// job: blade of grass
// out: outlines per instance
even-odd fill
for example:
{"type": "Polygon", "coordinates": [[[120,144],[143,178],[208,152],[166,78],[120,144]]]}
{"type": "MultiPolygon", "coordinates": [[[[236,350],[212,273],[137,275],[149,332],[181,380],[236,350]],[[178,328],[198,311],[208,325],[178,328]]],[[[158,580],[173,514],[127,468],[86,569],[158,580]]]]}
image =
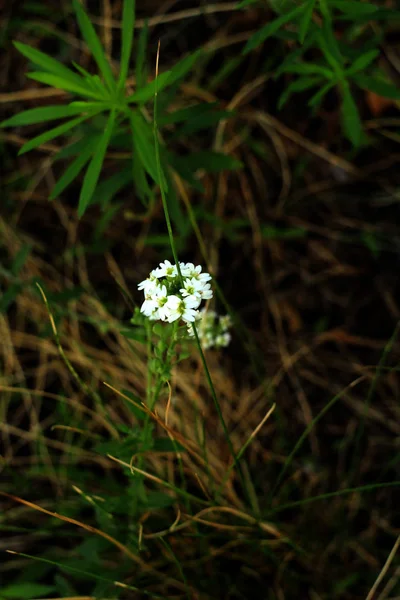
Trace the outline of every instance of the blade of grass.
{"type": "Polygon", "coordinates": [[[128,73],[131,54],[134,36],[135,10],[135,0],[124,0],[123,6],[122,23],[122,41],[121,48],[120,71],[118,86],[118,91],[124,88],[128,73]]]}
{"type": "Polygon", "coordinates": [[[269,502],[271,502],[282,481],[282,480],[292,463],[295,456],[310,432],[330,408],[341,398],[345,395],[348,390],[353,388],[366,378],[366,376],[361,376],[354,381],[343,390],[333,397],[307,427],[295,445],[293,449],[287,458],[272,490],[269,497],[269,502]]]}
{"type": "Polygon", "coordinates": [[[84,113],[86,105],[88,111],[96,107],[96,103],[82,103],[82,105],[76,106],[71,105],[67,106],[49,106],[30,109],[22,112],[0,123],[0,127],[14,127],[34,124],[63,118],[84,113]]]}
{"type": "Polygon", "coordinates": [[[78,0],[72,0],[73,7],[76,14],[80,30],[99,68],[110,91],[115,90],[115,83],[112,71],[109,63],[106,57],[102,46],[94,28],[89,18],[84,9],[78,0]]]}
{"type": "Polygon", "coordinates": [[[97,184],[107,148],[110,141],[113,130],[115,119],[115,111],[111,111],[107,123],[106,127],[86,172],[80,195],[78,207],[78,215],[80,219],[86,210],[91,200],[97,184]]]}
{"type": "Polygon", "coordinates": [[[80,85],[70,81],[62,77],[51,73],[39,72],[32,72],[27,74],[27,77],[34,80],[57,89],[61,89],[71,93],[94,99],[99,100],[103,100],[108,99],[98,93],[94,92],[92,88],[86,87],[84,85],[80,85]]]}
{"type": "Polygon", "coordinates": [[[18,154],[21,155],[65,133],[71,129],[75,127],[87,119],[92,115],[85,116],[73,119],[41,134],[37,136],[22,146],[18,154]]]}

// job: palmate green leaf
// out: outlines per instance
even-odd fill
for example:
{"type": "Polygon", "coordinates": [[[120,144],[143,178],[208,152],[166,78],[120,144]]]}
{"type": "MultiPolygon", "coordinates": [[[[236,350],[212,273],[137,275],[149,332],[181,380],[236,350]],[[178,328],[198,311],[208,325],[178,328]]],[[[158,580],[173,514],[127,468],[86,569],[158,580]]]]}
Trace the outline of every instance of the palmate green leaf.
{"type": "Polygon", "coordinates": [[[18,583],[0,588],[1,598],[21,600],[31,600],[36,598],[40,598],[56,591],[56,587],[47,585],[35,583],[18,583]]]}
{"type": "Polygon", "coordinates": [[[120,71],[118,86],[118,90],[123,88],[127,77],[132,49],[134,34],[135,12],[135,0],[124,0],[123,4],[122,25],[122,41],[121,48],[120,71]]]}
{"type": "MultiPolygon", "coordinates": [[[[70,105],[68,106],[49,106],[31,109],[27,110],[12,117],[0,123],[0,127],[14,127],[34,124],[59,119],[79,114],[85,113],[85,108],[81,105],[77,106],[70,105]]],[[[96,107],[96,103],[81,103],[86,107],[87,111],[96,107]]]]}
{"type": "Polygon", "coordinates": [[[112,135],[115,119],[115,111],[111,111],[108,119],[107,124],[86,172],[80,195],[78,207],[78,216],[81,218],[89,205],[96,187],[100,174],[106,151],[112,135]]]}
{"type": "Polygon", "coordinates": [[[58,196],[74,181],[90,158],[98,144],[98,136],[93,136],[91,139],[87,137],[85,139],[85,145],[77,156],[68,167],[58,181],[52,190],[49,199],[52,200],[58,196]]]}
{"type": "Polygon", "coordinates": [[[284,92],[280,96],[278,104],[278,108],[281,109],[293,93],[298,92],[304,91],[311,88],[321,84],[322,79],[318,75],[313,77],[302,77],[292,82],[285,88],[284,92]]]}
{"type": "Polygon", "coordinates": [[[110,91],[115,89],[115,83],[112,71],[109,63],[106,57],[102,46],[91,22],[85,11],[79,1],[80,0],[72,0],[73,7],[75,11],[81,33],[87,44],[99,68],[110,91]]]}
{"type": "Polygon", "coordinates": [[[349,88],[347,82],[341,86],[342,96],[341,112],[343,129],[346,136],[356,148],[360,144],[362,133],[362,125],[357,107],[349,88]]]}
{"type": "Polygon", "coordinates": [[[144,167],[147,172],[156,183],[160,184],[155,158],[155,151],[152,131],[150,126],[144,119],[140,113],[136,111],[131,111],[130,116],[130,121],[132,129],[132,138],[133,140],[134,152],[137,152],[144,167]]]}
{"type": "Polygon", "coordinates": [[[380,55],[380,50],[374,49],[358,57],[348,69],[346,69],[345,74],[347,77],[351,76],[356,73],[365,69],[380,55]]]}
{"type": "Polygon", "coordinates": [[[289,22],[295,20],[298,16],[302,14],[305,9],[305,5],[300,5],[271,22],[267,24],[249,38],[243,50],[243,54],[246,54],[260,45],[269,37],[275,33],[283,26],[289,22]]]}
{"type": "Polygon", "coordinates": [[[92,116],[92,113],[87,115],[73,119],[41,134],[32,139],[21,147],[18,154],[21,155],[63,134],[75,127],[84,121],[92,116]]]}
{"type": "Polygon", "coordinates": [[[359,87],[366,90],[371,91],[380,96],[397,100],[400,100],[400,89],[394,85],[390,83],[384,81],[376,77],[368,76],[362,74],[358,74],[352,77],[353,81],[356,82],[359,87]]]}
{"type": "Polygon", "coordinates": [[[96,92],[91,87],[85,87],[85,82],[81,85],[76,84],[59,76],[50,73],[40,72],[32,72],[27,74],[27,77],[39,82],[53,87],[57,89],[61,89],[71,93],[99,100],[105,100],[105,97],[96,92]]]}
{"type": "Polygon", "coordinates": [[[81,77],[72,71],[67,67],[58,61],[38,50],[20,42],[14,42],[14,45],[20,53],[21,53],[32,62],[47,71],[65,80],[75,84],[76,86],[85,88],[85,84],[81,77]]]}
{"type": "Polygon", "coordinates": [[[315,2],[317,0],[308,0],[304,11],[299,21],[299,39],[301,43],[304,43],[305,38],[309,29],[313,13],[315,2]]]}

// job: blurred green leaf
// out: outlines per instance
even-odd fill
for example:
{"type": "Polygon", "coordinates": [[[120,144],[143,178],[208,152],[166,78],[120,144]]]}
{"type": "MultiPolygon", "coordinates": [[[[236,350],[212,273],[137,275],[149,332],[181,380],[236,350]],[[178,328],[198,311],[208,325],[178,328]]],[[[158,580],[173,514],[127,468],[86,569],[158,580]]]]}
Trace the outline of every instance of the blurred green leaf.
{"type": "Polygon", "coordinates": [[[152,449],[157,452],[179,452],[186,451],[185,447],[181,444],[174,440],[167,437],[162,437],[154,439],[152,449]]]}
{"type": "Polygon", "coordinates": [[[304,11],[299,21],[299,38],[301,43],[303,43],[310,27],[311,22],[314,8],[316,0],[308,0],[304,11]]]}
{"type": "Polygon", "coordinates": [[[286,13],[271,22],[267,24],[249,38],[242,52],[246,54],[260,45],[267,39],[279,30],[283,26],[289,22],[295,20],[305,10],[305,6],[301,5],[286,13]]]}
{"type": "Polygon", "coordinates": [[[174,157],[174,165],[182,165],[187,169],[189,169],[193,172],[200,169],[204,169],[205,171],[210,173],[223,171],[224,170],[235,170],[243,167],[242,163],[234,157],[214,151],[198,151],[200,152],[195,152],[183,157],[174,157]]]}
{"type": "Polygon", "coordinates": [[[75,127],[93,115],[88,115],[86,116],[80,117],[66,122],[37,136],[26,143],[20,149],[18,154],[21,155],[63,134],[67,132],[71,129],[75,127]]]}
{"type": "Polygon", "coordinates": [[[134,35],[135,11],[135,0],[124,0],[123,4],[122,25],[122,42],[121,47],[120,72],[118,86],[120,90],[124,86],[128,73],[134,35]]]}
{"type": "Polygon", "coordinates": [[[313,77],[302,77],[292,82],[285,88],[284,92],[280,96],[278,104],[278,108],[281,109],[292,94],[296,92],[301,92],[321,84],[321,77],[313,77]]]}
{"type": "Polygon", "coordinates": [[[400,100],[400,89],[394,85],[390,83],[384,81],[376,77],[368,76],[362,74],[358,74],[352,78],[362,89],[371,91],[380,96],[393,99],[400,100]]]}
{"type": "Polygon", "coordinates": [[[0,591],[2,597],[19,600],[30,600],[48,595],[57,589],[53,586],[45,585],[36,583],[16,583],[2,588],[0,591]]]}
{"type": "Polygon", "coordinates": [[[330,0],[331,6],[343,12],[348,13],[355,16],[365,14],[369,15],[372,14],[378,10],[378,7],[376,5],[361,1],[362,0],[330,0]]]}
{"type": "Polygon", "coordinates": [[[104,96],[102,96],[98,93],[94,92],[91,88],[84,85],[84,81],[82,85],[79,85],[55,74],[42,72],[32,72],[27,74],[29,78],[44,84],[76,94],[100,100],[104,100],[104,96]]]}
{"type": "Polygon", "coordinates": [[[357,72],[365,69],[380,55],[380,51],[376,49],[365,53],[358,57],[352,64],[347,70],[346,68],[345,74],[347,77],[351,76],[357,72]]]}
{"type": "Polygon", "coordinates": [[[132,111],[130,114],[130,120],[132,128],[134,151],[138,153],[145,169],[156,183],[160,184],[156,166],[154,144],[151,126],[145,121],[141,114],[136,111],[132,111]]]}
{"type": "Polygon", "coordinates": [[[12,264],[11,269],[11,274],[16,277],[18,276],[28,257],[32,249],[32,246],[28,244],[24,244],[17,253],[12,264]]]}
{"type": "Polygon", "coordinates": [[[78,216],[81,218],[89,205],[96,187],[108,145],[110,141],[113,130],[115,119],[115,111],[112,111],[109,116],[103,135],[100,140],[86,172],[80,195],[78,207],[78,216]]]}
{"type": "Polygon", "coordinates": [[[99,183],[96,189],[96,202],[104,207],[108,205],[111,199],[122,189],[132,181],[132,174],[130,166],[122,166],[119,171],[110,177],[99,183]]]}
{"type": "Polygon", "coordinates": [[[76,14],[80,30],[106,82],[109,89],[112,90],[115,88],[115,83],[112,71],[109,63],[106,57],[102,46],[91,22],[79,0],[72,0],[72,4],[76,14]]]}
{"type": "Polygon", "coordinates": [[[168,85],[171,71],[166,71],[166,72],[159,74],[156,83],[156,78],[127,98],[127,103],[137,103],[141,104],[153,98],[156,90],[160,91],[161,90],[168,85]]]}
{"type": "Polygon", "coordinates": [[[75,84],[78,87],[86,88],[85,84],[81,77],[75,73],[58,61],[38,50],[20,42],[14,42],[14,45],[20,53],[21,53],[33,63],[51,73],[65,80],[75,84]]]}
{"type": "Polygon", "coordinates": [[[144,26],[141,31],[139,36],[137,49],[136,54],[136,63],[135,67],[136,83],[137,89],[140,90],[144,86],[147,79],[146,58],[146,54],[148,39],[148,23],[146,19],[144,26]]]}
{"type": "Polygon", "coordinates": [[[342,99],[341,112],[343,129],[346,136],[356,147],[360,144],[362,133],[362,125],[357,107],[348,85],[344,85],[341,87],[342,91],[342,99]]]}
{"type": "Polygon", "coordinates": [[[71,163],[57,182],[51,192],[49,197],[50,201],[54,199],[58,196],[74,181],[90,158],[95,151],[98,144],[98,136],[94,136],[85,139],[85,146],[78,155],[71,163]]]}
{"type": "MultiPolygon", "coordinates": [[[[39,123],[63,118],[74,115],[81,114],[86,109],[81,106],[49,106],[31,109],[22,112],[0,123],[0,127],[15,127],[39,123]]],[[[86,105],[88,111],[96,107],[96,103],[82,103],[86,105]]]]}

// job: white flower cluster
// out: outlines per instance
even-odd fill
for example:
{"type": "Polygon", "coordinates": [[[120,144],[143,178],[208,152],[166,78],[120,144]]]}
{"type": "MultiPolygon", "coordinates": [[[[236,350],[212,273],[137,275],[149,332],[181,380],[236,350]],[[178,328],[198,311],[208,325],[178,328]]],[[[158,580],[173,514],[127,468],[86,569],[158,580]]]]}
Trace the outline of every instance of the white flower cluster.
{"type": "Polygon", "coordinates": [[[211,275],[207,273],[202,273],[202,266],[195,266],[191,263],[179,263],[183,281],[183,287],[176,265],[172,264],[166,260],[150,273],[149,277],[138,285],[139,290],[144,290],[145,300],[140,309],[142,313],[150,319],[172,322],[181,319],[187,323],[194,322],[199,314],[198,308],[202,300],[212,299],[213,294],[210,283],[211,275]]]}
{"type": "MultiPolygon", "coordinates": [[[[232,324],[231,319],[229,315],[219,317],[215,311],[203,309],[196,318],[196,324],[201,345],[204,349],[224,347],[228,346],[231,339],[231,335],[228,330],[232,324]]],[[[188,326],[189,335],[194,336],[193,331],[191,326],[188,326]]]]}

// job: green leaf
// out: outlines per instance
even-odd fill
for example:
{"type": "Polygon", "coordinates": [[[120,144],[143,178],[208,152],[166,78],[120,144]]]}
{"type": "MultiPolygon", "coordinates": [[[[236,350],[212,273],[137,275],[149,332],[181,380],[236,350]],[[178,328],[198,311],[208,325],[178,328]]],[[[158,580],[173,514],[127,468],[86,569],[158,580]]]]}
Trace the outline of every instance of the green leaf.
{"type": "Polygon", "coordinates": [[[32,72],[27,74],[27,77],[44,84],[76,94],[99,100],[104,100],[104,97],[90,89],[84,86],[84,82],[80,85],[63,78],[63,77],[50,73],[40,72],[32,72]]]}
{"type": "Polygon", "coordinates": [[[79,174],[94,152],[98,142],[98,136],[93,136],[94,137],[85,140],[85,146],[82,150],[64,172],[52,190],[49,199],[52,200],[61,194],[79,174]]]}
{"type": "Polygon", "coordinates": [[[242,52],[246,54],[264,42],[269,37],[276,33],[280,28],[289,22],[294,20],[305,10],[305,6],[302,5],[284,14],[273,21],[267,24],[249,38],[242,52]]]}
{"type": "Polygon", "coordinates": [[[180,452],[185,451],[185,447],[181,444],[174,440],[172,440],[168,437],[158,438],[154,439],[153,446],[153,450],[157,452],[180,452]]]}
{"type": "Polygon", "coordinates": [[[357,72],[365,69],[380,55],[380,51],[376,49],[375,50],[371,50],[362,55],[358,57],[348,69],[346,69],[345,73],[347,77],[351,76],[357,72]]]}
{"type": "Polygon", "coordinates": [[[91,22],[85,11],[79,1],[80,0],[72,0],[73,8],[74,8],[82,35],[86,42],[101,72],[108,87],[111,90],[115,89],[115,82],[110,65],[106,57],[102,46],[91,22]]]}
{"type": "Polygon", "coordinates": [[[359,15],[367,14],[368,15],[373,13],[377,11],[378,7],[376,5],[360,1],[361,0],[330,0],[331,6],[343,12],[348,13],[354,14],[354,16],[359,15]]]}
{"type": "Polygon", "coordinates": [[[141,31],[139,36],[136,57],[135,73],[137,89],[141,89],[144,86],[147,79],[146,58],[146,54],[148,39],[148,22],[146,19],[144,26],[141,31]]]}
{"type": "Polygon", "coordinates": [[[63,134],[75,127],[87,119],[92,115],[85,116],[73,119],[41,134],[32,139],[21,147],[18,154],[21,155],[63,134]]]}
{"type": "Polygon", "coordinates": [[[121,89],[124,87],[128,73],[134,35],[135,9],[135,0],[124,0],[123,6],[122,23],[122,43],[121,47],[120,70],[118,88],[121,89]]]}
{"type": "Polygon", "coordinates": [[[159,91],[164,88],[169,84],[169,79],[171,75],[171,71],[166,71],[166,72],[159,74],[156,83],[156,78],[127,98],[127,103],[137,103],[142,104],[152,98],[153,98],[156,90],[159,91]]]}
{"type": "Polygon", "coordinates": [[[28,257],[30,253],[32,248],[29,244],[24,244],[20,249],[15,257],[11,267],[11,272],[14,277],[18,276],[28,257]]]}
{"type": "Polygon", "coordinates": [[[81,218],[89,205],[97,184],[107,148],[110,141],[113,130],[115,119],[115,111],[112,111],[109,116],[106,127],[93,156],[86,172],[80,195],[78,207],[78,216],[81,218]]]}
{"type": "Polygon", "coordinates": [[[353,144],[355,146],[359,146],[362,134],[362,125],[356,104],[350,91],[348,85],[342,85],[342,101],[341,110],[343,129],[346,136],[353,144]]]}
{"type": "Polygon", "coordinates": [[[278,104],[278,108],[281,109],[293,93],[298,92],[304,91],[321,83],[321,77],[302,77],[290,83],[286,88],[280,97],[278,104]]]}
{"type": "Polygon", "coordinates": [[[99,184],[96,189],[96,202],[104,207],[108,205],[111,199],[122,189],[132,181],[132,175],[130,167],[120,169],[119,171],[99,184]]]}
{"type": "Polygon", "coordinates": [[[168,81],[168,85],[171,85],[180,80],[192,69],[198,58],[204,54],[204,50],[200,49],[188,55],[174,66],[169,72],[170,74],[168,81]]]}
{"type": "Polygon", "coordinates": [[[137,152],[133,152],[132,159],[132,167],[131,176],[135,185],[135,189],[143,205],[146,206],[148,205],[148,201],[152,196],[152,191],[150,187],[147,179],[145,170],[137,152]]]}
{"type": "Polygon", "coordinates": [[[31,600],[35,598],[39,598],[47,595],[57,590],[55,587],[36,583],[17,583],[4,587],[0,590],[1,596],[8,599],[27,600],[31,600]]]}
{"type": "MultiPolygon", "coordinates": [[[[82,106],[73,106],[49,106],[31,109],[22,112],[0,123],[0,127],[12,127],[28,125],[59,119],[78,114],[82,114],[85,110],[82,106]]],[[[87,110],[91,109],[97,105],[94,103],[87,103],[87,110]]]]}
{"type": "Polygon", "coordinates": [[[7,290],[1,294],[0,299],[0,314],[5,314],[8,309],[11,304],[12,304],[22,288],[22,283],[14,283],[9,286],[7,290]]]}
{"type": "Polygon", "coordinates": [[[235,170],[243,167],[242,163],[238,160],[228,155],[217,152],[209,151],[198,151],[190,154],[184,157],[174,157],[174,164],[178,165],[181,164],[188,168],[193,172],[199,169],[203,169],[207,172],[213,173],[214,172],[219,172],[225,170],[235,170]]]}
{"type": "Polygon", "coordinates": [[[184,122],[201,117],[203,114],[207,113],[212,110],[218,106],[218,102],[213,102],[211,103],[201,103],[182,109],[159,116],[157,123],[161,126],[178,123],[183,121],[184,122]]]}
{"type": "Polygon", "coordinates": [[[299,21],[299,41],[303,44],[307,33],[309,29],[313,13],[315,2],[317,0],[309,0],[302,15],[299,21]]]}
{"type": "Polygon", "coordinates": [[[308,102],[308,106],[312,107],[316,107],[321,101],[322,99],[329,90],[335,85],[335,81],[331,82],[329,82],[322,87],[308,102]]]}
{"type": "Polygon", "coordinates": [[[76,86],[86,88],[85,83],[80,76],[75,73],[58,61],[38,50],[20,42],[14,42],[14,45],[20,53],[21,53],[32,62],[50,73],[52,73],[65,80],[75,84],[76,86]]]}
{"type": "Polygon", "coordinates": [[[189,136],[198,131],[209,128],[218,123],[222,120],[231,117],[235,114],[233,111],[224,110],[212,111],[209,110],[196,117],[192,117],[187,119],[184,125],[177,130],[172,137],[172,139],[176,139],[180,137],[189,136]]]}
{"type": "Polygon", "coordinates": [[[161,492],[153,491],[148,491],[146,494],[146,506],[147,510],[168,508],[169,507],[176,503],[176,499],[173,497],[168,495],[161,492]]]}
{"type": "Polygon", "coordinates": [[[156,183],[160,184],[155,159],[155,151],[153,137],[151,129],[148,123],[144,119],[141,114],[136,111],[132,111],[130,114],[130,119],[133,139],[134,151],[137,152],[145,169],[156,183]]]}
{"type": "Polygon", "coordinates": [[[125,399],[124,400],[126,405],[132,414],[139,420],[143,420],[146,418],[146,414],[140,407],[142,403],[141,399],[137,396],[128,390],[122,388],[122,393],[129,398],[131,402],[125,399]]]}
{"type": "Polygon", "coordinates": [[[371,91],[383,97],[390,98],[397,100],[400,100],[400,89],[392,84],[375,77],[358,74],[352,78],[362,89],[371,91]]]}
{"type": "Polygon", "coordinates": [[[321,66],[317,64],[305,62],[298,62],[293,64],[290,64],[280,70],[281,73],[284,72],[292,73],[302,75],[320,75],[327,79],[332,79],[334,73],[330,69],[321,66]]]}
{"type": "Polygon", "coordinates": [[[325,27],[325,31],[320,34],[318,38],[319,45],[328,63],[339,78],[343,76],[343,59],[341,55],[335,39],[330,26],[326,25],[325,27]]]}

